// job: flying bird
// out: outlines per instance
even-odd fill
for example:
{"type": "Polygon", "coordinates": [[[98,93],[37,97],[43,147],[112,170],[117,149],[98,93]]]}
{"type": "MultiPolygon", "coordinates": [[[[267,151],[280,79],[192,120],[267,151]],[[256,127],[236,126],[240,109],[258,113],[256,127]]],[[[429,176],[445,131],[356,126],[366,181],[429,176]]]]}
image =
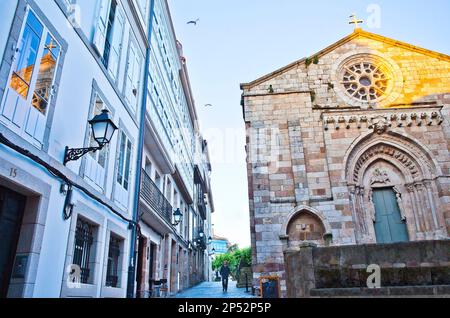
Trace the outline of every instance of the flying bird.
{"type": "Polygon", "coordinates": [[[214,105],[210,104],[206,104],[205,107],[212,107],[214,105]]]}
{"type": "Polygon", "coordinates": [[[188,24],[192,24],[196,26],[197,24],[200,20],[201,19],[196,19],[198,20],[193,20],[186,23],[188,24]]]}

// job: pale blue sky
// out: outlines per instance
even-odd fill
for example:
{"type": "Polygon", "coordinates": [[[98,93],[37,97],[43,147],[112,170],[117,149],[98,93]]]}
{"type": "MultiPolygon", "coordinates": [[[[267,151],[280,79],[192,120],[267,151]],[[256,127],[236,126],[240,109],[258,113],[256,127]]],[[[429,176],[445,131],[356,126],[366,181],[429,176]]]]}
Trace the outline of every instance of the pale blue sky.
{"type": "Polygon", "coordinates": [[[184,48],[184,54],[187,59],[191,82],[203,130],[206,136],[211,136],[210,143],[218,146],[213,151],[213,171],[212,182],[216,211],[213,220],[217,234],[225,236],[242,246],[250,245],[247,181],[244,145],[244,125],[240,103],[240,83],[251,81],[305,56],[309,56],[351,33],[354,28],[348,24],[348,18],[354,11],[361,19],[368,20],[371,14],[366,12],[372,3],[381,9],[381,28],[373,28],[363,25],[366,30],[450,55],[450,0],[411,1],[403,0],[366,1],[362,0],[317,0],[313,1],[287,0],[169,0],[176,33],[184,48]],[[197,26],[187,25],[188,20],[200,19],[197,26]],[[214,105],[211,109],[202,106],[209,103],[214,105]]]}

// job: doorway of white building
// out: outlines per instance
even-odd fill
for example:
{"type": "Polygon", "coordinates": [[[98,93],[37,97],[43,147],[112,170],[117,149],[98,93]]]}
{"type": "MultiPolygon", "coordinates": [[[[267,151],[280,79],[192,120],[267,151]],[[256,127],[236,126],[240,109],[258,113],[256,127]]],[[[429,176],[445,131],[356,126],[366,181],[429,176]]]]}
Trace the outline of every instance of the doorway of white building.
{"type": "Polygon", "coordinates": [[[137,290],[136,297],[139,298],[146,298],[145,293],[145,274],[146,253],[147,239],[143,237],[140,237],[138,241],[138,245],[137,268],[137,273],[136,277],[137,285],[137,290]]]}
{"type": "Polygon", "coordinates": [[[21,227],[25,209],[26,197],[10,189],[0,186],[0,297],[6,299],[8,292],[19,240],[21,227]]]}

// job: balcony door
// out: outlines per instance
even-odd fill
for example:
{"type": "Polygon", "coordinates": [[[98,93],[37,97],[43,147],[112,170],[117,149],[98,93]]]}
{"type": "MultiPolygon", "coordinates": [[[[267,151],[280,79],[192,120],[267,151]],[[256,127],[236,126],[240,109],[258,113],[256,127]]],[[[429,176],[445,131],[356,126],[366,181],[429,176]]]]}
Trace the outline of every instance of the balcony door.
{"type": "Polygon", "coordinates": [[[0,109],[0,118],[11,129],[37,146],[41,147],[43,143],[50,101],[54,93],[54,80],[61,50],[60,46],[51,34],[32,11],[28,9],[21,36],[14,55],[8,83],[0,109]]]}

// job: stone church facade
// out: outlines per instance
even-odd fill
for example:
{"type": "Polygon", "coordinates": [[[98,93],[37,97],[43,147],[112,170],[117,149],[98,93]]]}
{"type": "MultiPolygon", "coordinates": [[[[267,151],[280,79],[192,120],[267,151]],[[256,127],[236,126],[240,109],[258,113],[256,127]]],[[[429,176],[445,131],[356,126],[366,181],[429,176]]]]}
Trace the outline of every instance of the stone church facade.
{"type": "Polygon", "coordinates": [[[320,246],[353,245],[449,239],[450,228],[450,56],[414,46],[361,30],[357,29],[353,33],[311,57],[300,60],[250,83],[242,84],[242,104],[247,133],[248,173],[254,280],[255,287],[259,287],[261,277],[279,277],[282,295],[286,293],[286,282],[283,251],[310,241],[320,246]]]}

